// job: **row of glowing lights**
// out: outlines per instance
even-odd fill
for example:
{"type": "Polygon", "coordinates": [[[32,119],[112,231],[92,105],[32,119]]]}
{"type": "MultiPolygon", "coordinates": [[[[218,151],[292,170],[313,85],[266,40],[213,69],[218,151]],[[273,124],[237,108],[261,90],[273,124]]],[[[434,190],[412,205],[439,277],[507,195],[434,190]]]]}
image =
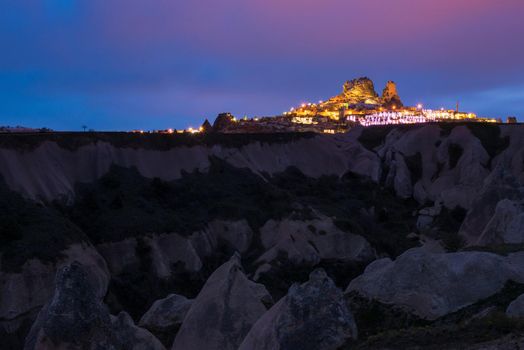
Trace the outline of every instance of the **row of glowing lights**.
{"type": "MultiPolygon", "coordinates": [[[[204,131],[203,127],[202,126],[198,128],[196,128],[190,127],[184,130],[177,130],[170,128],[166,130],[156,131],[156,133],[163,133],[172,134],[176,133],[180,134],[187,133],[193,134],[200,133],[204,131]]],[[[147,132],[143,130],[136,130],[132,132],[138,133],[142,134],[147,132]]],[[[231,117],[231,121],[236,122],[240,121],[236,117],[231,117]]],[[[253,120],[255,121],[259,121],[259,117],[254,117],[253,120]]],[[[241,119],[245,121],[249,120],[248,119],[247,116],[241,119]]]]}
{"type": "MultiPolygon", "coordinates": [[[[317,104],[313,103],[302,103],[299,109],[301,108],[303,109],[307,107],[317,107],[317,104]]],[[[291,107],[289,111],[287,111],[283,112],[283,115],[286,115],[294,113],[296,109],[294,108],[296,107],[291,107]]],[[[417,109],[421,110],[423,109],[423,105],[422,104],[418,104],[417,107],[417,109]]],[[[318,103],[318,105],[320,105],[324,103],[324,101],[320,100],[318,103]]],[[[392,106],[392,109],[395,110],[397,109],[397,106],[392,106]]],[[[444,109],[442,106],[441,111],[444,111],[444,109]]],[[[381,110],[384,108],[382,107],[378,108],[381,110]]]]}
{"type": "MultiPolygon", "coordinates": [[[[189,127],[188,129],[182,130],[175,130],[171,128],[170,128],[166,130],[154,131],[156,133],[165,133],[170,134],[179,133],[177,134],[189,133],[193,134],[203,132],[203,128],[201,125],[201,127],[194,129],[196,128],[189,127]]],[[[132,132],[137,133],[141,133],[139,134],[150,133],[143,130],[137,130],[132,132]]]]}

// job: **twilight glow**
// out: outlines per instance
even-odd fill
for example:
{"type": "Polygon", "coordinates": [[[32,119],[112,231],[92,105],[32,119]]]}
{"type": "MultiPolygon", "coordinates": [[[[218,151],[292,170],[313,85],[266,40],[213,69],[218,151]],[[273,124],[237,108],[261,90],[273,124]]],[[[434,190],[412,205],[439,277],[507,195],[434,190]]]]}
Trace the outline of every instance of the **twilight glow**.
{"type": "Polygon", "coordinates": [[[212,119],[220,112],[228,111],[240,116],[275,115],[303,101],[317,100],[334,95],[345,80],[368,75],[379,86],[394,79],[405,102],[413,106],[420,102],[431,108],[453,108],[459,99],[462,109],[489,117],[504,117],[514,115],[524,122],[524,2],[520,0],[365,0],[263,0],[196,0],[192,1],[168,0],[26,0],[22,1],[0,0],[0,124],[79,130],[82,124],[98,130],[174,128],[199,125],[205,117],[212,119]]]}

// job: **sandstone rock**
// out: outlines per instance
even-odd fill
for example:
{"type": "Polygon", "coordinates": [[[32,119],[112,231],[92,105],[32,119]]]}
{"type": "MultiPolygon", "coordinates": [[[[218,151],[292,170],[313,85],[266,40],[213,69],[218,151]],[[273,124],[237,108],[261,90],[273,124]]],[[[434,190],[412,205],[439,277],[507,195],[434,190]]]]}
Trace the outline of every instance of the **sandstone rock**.
{"type": "Polygon", "coordinates": [[[201,127],[203,133],[208,133],[213,131],[213,127],[208,120],[209,119],[205,119],[205,120],[201,127]]]}
{"type": "Polygon", "coordinates": [[[393,186],[397,195],[402,198],[408,198],[412,197],[413,191],[413,186],[410,172],[406,164],[404,157],[400,153],[395,153],[395,161],[393,164],[394,174],[393,186]]]}
{"type": "Polygon", "coordinates": [[[349,81],[346,81],[343,86],[343,91],[341,94],[334,97],[329,100],[328,99],[328,103],[337,103],[360,104],[379,104],[380,99],[374,88],[373,82],[367,77],[363,77],[349,81]]]}
{"type": "Polygon", "coordinates": [[[520,318],[524,318],[524,294],[522,294],[516,299],[510,303],[506,310],[506,315],[510,317],[520,318]]]}
{"type": "MultiPolygon", "coordinates": [[[[176,264],[181,264],[186,272],[193,273],[200,271],[202,267],[202,260],[216,252],[220,245],[226,245],[233,251],[245,252],[251,244],[253,233],[246,220],[231,221],[227,220],[212,220],[204,230],[195,232],[188,237],[184,237],[177,233],[167,233],[153,234],[142,239],[142,243],[146,245],[153,272],[160,278],[169,278],[172,272],[171,267],[176,264]]],[[[137,238],[129,238],[118,242],[102,243],[97,245],[97,249],[105,259],[113,276],[117,276],[129,268],[140,264],[140,257],[136,255],[137,243],[137,238]]]]}
{"type": "Polygon", "coordinates": [[[120,312],[117,317],[111,315],[111,326],[115,345],[112,345],[121,349],[142,350],[165,350],[165,348],[155,336],[145,329],[136,326],[130,316],[125,312],[120,312]]]}
{"type": "Polygon", "coordinates": [[[213,130],[217,132],[223,131],[233,124],[233,115],[230,113],[222,113],[218,115],[213,124],[213,130]]]}
{"type": "Polygon", "coordinates": [[[430,228],[433,221],[434,220],[432,216],[426,215],[419,215],[417,219],[417,221],[416,225],[418,230],[424,230],[430,228]]]}
{"type": "Polygon", "coordinates": [[[383,91],[382,96],[382,101],[384,105],[389,107],[390,106],[402,107],[404,105],[403,104],[398,94],[396,84],[392,81],[388,81],[383,91]]]}
{"type": "Polygon", "coordinates": [[[524,273],[518,266],[523,262],[520,254],[507,258],[490,253],[479,252],[433,253],[420,248],[414,248],[406,252],[393,261],[388,258],[378,260],[370,264],[362,275],[351,281],[346,292],[356,292],[365,297],[378,300],[382,303],[396,305],[424,319],[433,320],[472,304],[479,300],[489,297],[502,289],[508,280],[521,281],[524,273]]]}
{"type": "Polygon", "coordinates": [[[206,229],[192,234],[190,238],[191,243],[199,256],[204,257],[213,253],[214,253],[219,246],[226,246],[228,249],[242,253],[246,252],[252,242],[253,232],[246,220],[230,221],[232,220],[214,220],[209,222],[206,229]]]}
{"type": "Polygon", "coordinates": [[[169,332],[176,333],[183,321],[192,304],[192,300],[180,295],[172,294],[165,298],[154,302],[150,309],[143,315],[139,322],[139,326],[147,329],[154,333],[164,333],[169,332]]]}
{"type": "Polygon", "coordinates": [[[57,272],[55,293],[52,300],[41,310],[27,337],[24,349],[28,350],[37,349],[134,349],[165,349],[158,340],[148,332],[135,326],[129,316],[125,313],[121,314],[116,318],[112,318],[93,284],[88,273],[80,263],[75,262],[68,266],[64,267],[57,272]]]}
{"type": "Polygon", "coordinates": [[[477,244],[481,245],[500,244],[504,243],[513,244],[517,244],[524,243],[524,205],[519,201],[514,201],[507,199],[503,199],[496,205],[494,213],[490,220],[486,225],[482,233],[477,242],[477,244]]]}
{"type": "MultiPolygon", "coordinates": [[[[159,278],[169,278],[172,272],[171,267],[176,263],[182,264],[187,272],[196,272],[200,270],[202,266],[201,258],[195,250],[190,239],[175,233],[167,234],[155,234],[148,237],[144,237],[141,241],[147,248],[147,257],[150,261],[151,265],[151,271],[159,278]]],[[[97,249],[105,259],[113,277],[117,277],[130,268],[137,268],[141,263],[140,258],[137,254],[137,245],[138,243],[136,238],[129,238],[119,242],[104,243],[97,245],[97,249]]]]}
{"type": "Polygon", "coordinates": [[[98,297],[102,298],[106,293],[110,277],[105,261],[91,245],[86,243],[72,245],[61,253],[62,257],[54,263],[45,263],[37,259],[31,259],[22,265],[19,272],[6,272],[0,271],[0,312],[0,319],[2,327],[10,333],[14,333],[22,321],[28,318],[32,321],[38,312],[52,297],[55,289],[54,282],[56,273],[61,267],[69,265],[74,261],[80,261],[86,270],[95,292],[98,297]]]}
{"type": "MultiPolygon", "coordinates": [[[[347,134],[330,137],[319,136],[272,144],[254,141],[236,149],[222,145],[185,147],[174,147],[168,150],[119,147],[101,140],[70,150],[53,141],[47,141],[35,148],[24,151],[4,147],[0,147],[0,173],[9,188],[29,198],[39,201],[51,201],[59,198],[74,197],[75,186],[79,183],[89,183],[97,180],[108,171],[113,164],[122,167],[136,167],[140,174],[149,178],[157,177],[165,181],[172,181],[180,178],[182,173],[197,170],[204,172],[209,168],[209,156],[215,156],[235,166],[248,168],[256,174],[276,174],[291,166],[298,167],[306,176],[317,177],[324,175],[342,175],[350,170],[378,181],[381,171],[390,165],[388,161],[381,162],[380,158],[393,148],[408,157],[418,152],[422,155],[423,178],[413,186],[417,199],[421,202],[443,198],[447,208],[454,208],[457,204],[468,210],[482,187],[483,182],[490,173],[489,164],[490,158],[479,139],[465,126],[454,127],[448,136],[449,130],[435,125],[423,125],[407,129],[395,128],[389,133],[385,143],[378,152],[380,157],[362,147],[358,140],[362,128],[357,128],[347,134]],[[455,168],[449,170],[449,144],[457,144],[464,150],[455,168]]],[[[524,184],[524,150],[523,143],[524,127],[517,125],[500,126],[502,132],[501,137],[508,137],[510,146],[492,160],[491,166],[503,162],[504,167],[524,184]]]]}
{"type": "Polygon", "coordinates": [[[280,221],[270,220],[260,229],[262,245],[266,251],[257,260],[258,264],[271,263],[284,253],[288,260],[295,265],[304,265],[313,266],[325,259],[335,260],[343,262],[356,262],[373,260],[375,254],[370,245],[363,237],[339,230],[331,219],[326,217],[319,217],[319,219],[303,221],[285,219],[280,221]]]}
{"type": "MultiPolygon", "coordinates": [[[[485,184],[479,192],[467,214],[460,228],[459,233],[465,238],[468,245],[482,245],[492,243],[493,240],[501,242],[504,238],[500,238],[500,233],[496,227],[500,224],[502,230],[506,219],[503,218],[503,212],[511,207],[509,202],[502,202],[499,213],[493,218],[497,206],[501,200],[506,199],[512,200],[524,198],[524,192],[513,176],[508,172],[502,168],[497,168],[493,172],[486,180],[485,184]],[[493,221],[487,231],[484,232],[492,217],[493,221]]],[[[515,209],[511,209],[514,216],[518,216],[515,209]]],[[[518,226],[518,220],[514,224],[518,226]]],[[[513,239],[519,239],[514,236],[513,239]]]]}
{"type": "Polygon", "coordinates": [[[265,304],[272,300],[264,286],[255,283],[247,279],[242,269],[239,255],[235,254],[229,261],[221,266],[211,275],[191,306],[173,343],[172,350],[210,349],[237,349],[242,340],[255,322],[266,310],[265,304]]]}
{"type": "Polygon", "coordinates": [[[368,78],[364,77],[346,82],[343,87],[343,94],[347,102],[355,104],[361,103],[372,104],[378,104],[379,100],[378,95],[375,90],[373,82],[368,78]]]}
{"type": "Polygon", "coordinates": [[[352,315],[345,302],[343,294],[321,268],[311,273],[309,281],[301,285],[295,284],[291,287],[287,295],[283,298],[261,317],[252,328],[240,346],[239,350],[264,350],[295,349],[305,350],[309,349],[322,350],[337,349],[349,340],[357,338],[357,327],[352,315]]]}

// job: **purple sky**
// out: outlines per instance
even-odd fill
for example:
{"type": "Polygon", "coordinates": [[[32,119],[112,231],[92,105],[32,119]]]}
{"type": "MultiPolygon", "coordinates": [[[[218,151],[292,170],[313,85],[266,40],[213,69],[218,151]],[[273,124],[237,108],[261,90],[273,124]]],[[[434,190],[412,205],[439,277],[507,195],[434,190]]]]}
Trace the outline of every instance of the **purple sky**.
{"type": "Polygon", "coordinates": [[[402,98],[408,104],[424,103],[428,108],[453,107],[459,99],[463,110],[493,117],[515,115],[524,122],[524,0],[190,0],[0,0],[0,125],[46,126],[59,130],[79,130],[83,124],[98,130],[177,128],[198,126],[206,116],[212,121],[219,112],[229,111],[239,116],[274,115],[303,102],[324,99],[339,92],[344,81],[361,76],[371,77],[380,93],[387,79],[396,81],[402,98]]]}

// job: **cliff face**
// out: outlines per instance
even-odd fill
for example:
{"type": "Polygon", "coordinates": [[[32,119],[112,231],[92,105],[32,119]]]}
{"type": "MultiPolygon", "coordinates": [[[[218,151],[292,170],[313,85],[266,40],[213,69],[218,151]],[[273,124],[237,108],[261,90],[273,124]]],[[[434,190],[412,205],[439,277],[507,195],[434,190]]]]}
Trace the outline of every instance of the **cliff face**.
{"type": "Polygon", "coordinates": [[[47,140],[43,138],[36,144],[28,146],[10,145],[6,141],[0,149],[0,175],[10,189],[32,200],[48,202],[58,199],[74,200],[76,184],[94,182],[108,172],[112,165],[128,168],[136,168],[139,174],[147,178],[158,178],[165,181],[173,181],[181,178],[183,173],[197,171],[205,173],[210,167],[210,158],[218,158],[236,168],[244,168],[261,177],[270,176],[280,173],[291,167],[296,168],[307,177],[316,178],[333,175],[338,176],[351,172],[378,182],[381,178],[394,187],[399,196],[413,197],[420,202],[442,200],[449,208],[458,205],[468,209],[474,199],[473,193],[481,188],[484,182],[494,170],[500,168],[521,180],[522,135],[524,128],[520,125],[506,126],[467,124],[463,125],[450,124],[441,126],[435,125],[356,129],[347,134],[333,135],[298,135],[287,140],[278,134],[273,141],[268,137],[257,140],[257,136],[241,135],[224,136],[223,142],[206,143],[205,138],[191,143],[170,145],[166,142],[171,136],[167,135],[155,145],[148,144],[142,149],[137,142],[112,142],[110,138],[99,139],[95,136],[65,147],[66,139],[76,138],[70,134],[59,140],[47,140]]]}
{"type": "MultiPolygon", "coordinates": [[[[94,286],[101,290],[108,290],[104,300],[113,314],[126,310],[137,321],[155,301],[175,292],[191,299],[196,297],[210,275],[236,252],[241,254],[246,277],[265,286],[275,301],[285,295],[293,282],[304,282],[315,267],[323,267],[339,288],[345,288],[376,257],[389,257],[388,264],[377,262],[375,267],[364,273],[389,273],[403,264],[390,262],[409,249],[431,242],[439,246],[439,252],[494,245],[517,247],[524,243],[522,220],[524,216],[524,126],[518,125],[441,124],[396,127],[355,129],[348,134],[326,135],[194,135],[46,134],[31,137],[20,135],[0,135],[0,296],[0,336],[18,347],[39,310],[52,297],[55,272],[77,260],[85,266],[94,286]]],[[[393,302],[405,300],[399,291],[391,290],[393,302]]],[[[499,289],[505,280],[485,288],[491,292],[499,289]]],[[[462,252],[459,258],[469,262],[469,252],[462,252]]],[[[456,304],[461,306],[478,301],[473,298],[456,304]]],[[[408,288],[409,279],[393,288],[408,288]]],[[[394,99],[394,90],[391,86],[386,95],[394,99]]],[[[432,308],[421,299],[420,309],[432,308]]],[[[440,261],[449,261],[447,256],[439,257],[440,261]]],[[[362,288],[362,294],[373,289],[362,288]]]]}

